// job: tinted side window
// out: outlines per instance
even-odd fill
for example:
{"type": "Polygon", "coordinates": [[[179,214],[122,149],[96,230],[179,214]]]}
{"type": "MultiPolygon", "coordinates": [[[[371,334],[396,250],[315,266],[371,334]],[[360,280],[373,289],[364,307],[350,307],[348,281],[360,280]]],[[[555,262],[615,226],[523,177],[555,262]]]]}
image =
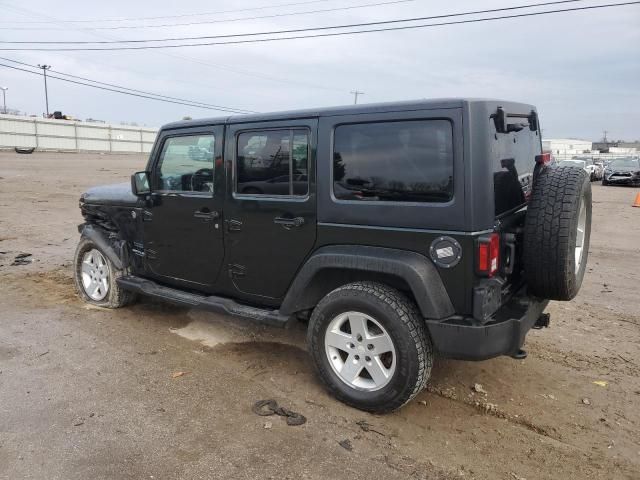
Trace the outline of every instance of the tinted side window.
{"type": "Polygon", "coordinates": [[[453,138],[451,122],[445,120],[418,120],[344,125],[336,127],[334,137],[333,182],[334,196],[342,200],[416,202],[446,202],[453,197],[453,138]]]}
{"type": "Polygon", "coordinates": [[[236,192],[241,194],[262,195],[298,195],[305,196],[308,192],[308,164],[309,146],[308,131],[301,129],[283,129],[279,130],[252,131],[240,133],[237,137],[236,192]]]}
{"type": "Polygon", "coordinates": [[[193,135],[167,138],[162,149],[157,176],[158,189],[168,191],[213,192],[213,172],[215,145],[215,135],[193,135]]]}

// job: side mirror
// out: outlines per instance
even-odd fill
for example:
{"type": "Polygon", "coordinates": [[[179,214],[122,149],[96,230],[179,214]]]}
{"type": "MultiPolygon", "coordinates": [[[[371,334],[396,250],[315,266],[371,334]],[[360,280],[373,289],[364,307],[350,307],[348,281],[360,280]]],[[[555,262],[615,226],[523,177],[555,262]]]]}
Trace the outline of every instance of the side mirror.
{"type": "Polygon", "coordinates": [[[145,171],[140,171],[142,172],[137,172],[131,176],[131,183],[132,193],[137,196],[141,196],[146,195],[150,193],[150,189],[149,174],[145,171]]]}

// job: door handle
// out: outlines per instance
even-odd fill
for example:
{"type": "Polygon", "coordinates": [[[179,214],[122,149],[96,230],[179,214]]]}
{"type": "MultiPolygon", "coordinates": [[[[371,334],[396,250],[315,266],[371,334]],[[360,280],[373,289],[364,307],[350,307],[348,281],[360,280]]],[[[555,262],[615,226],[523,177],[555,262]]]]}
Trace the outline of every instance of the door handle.
{"type": "Polygon", "coordinates": [[[301,227],[305,222],[304,218],[302,217],[287,218],[283,217],[274,217],[274,223],[281,225],[286,229],[290,229],[293,227],[301,227]]]}
{"type": "Polygon", "coordinates": [[[219,212],[215,211],[210,211],[207,209],[201,209],[203,210],[199,210],[195,211],[193,216],[196,218],[203,219],[206,221],[217,219],[220,215],[219,212]]]}

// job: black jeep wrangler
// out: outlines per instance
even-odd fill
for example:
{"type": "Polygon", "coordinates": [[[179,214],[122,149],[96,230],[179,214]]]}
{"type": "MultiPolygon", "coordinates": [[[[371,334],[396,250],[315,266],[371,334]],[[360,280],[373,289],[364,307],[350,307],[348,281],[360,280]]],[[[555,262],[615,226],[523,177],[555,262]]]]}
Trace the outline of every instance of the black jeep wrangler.
{"type": "Polygon", "coordinates": [[[426,385],[435,355],[478,361],[501,355],[524,357],[522,348],[528,329],[547,326],[550,318],[543,312],[550,299],[569,300],[578,292],[586,269],[591,223],[591,186],[583,169],[551,167],[541,149],[540,123],[534,106],[504,101],[448,99],[357,106],[186,121],[165,125],[159,133],[145,171],[134,174],[130,184],[92,188],[81,196],[80,206],[85,222],[78,228],[82,235],[75,256],[75,279],[80,296],[92,304],[113,308],[124,306],[142,294],[180,304],[284,326],[292,317],[308,322],[308,347],[321,379],[338,399],[363,410],[382,412],[400,408],[426,385]]]}

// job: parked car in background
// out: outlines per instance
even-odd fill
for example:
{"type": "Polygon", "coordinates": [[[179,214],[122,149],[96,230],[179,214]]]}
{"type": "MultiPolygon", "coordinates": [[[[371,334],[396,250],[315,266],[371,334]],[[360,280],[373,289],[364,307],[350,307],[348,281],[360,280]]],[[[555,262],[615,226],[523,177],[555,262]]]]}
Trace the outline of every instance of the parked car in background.
{"type": "Polygon", "coordinates": [[[603,178],[605,166],[604,161],[600,160],[594,160],[594,164],[599,168],[601,174],[600,179],[602,179],[603,178]]]}
{"type": "MultiPolygon", "coordinates": [[[[590,181],[601,180],[603,175],[603,169],[595,162],[594,162],[592,157],[575,156],[569,161],[577,161],[584,162],[584,165],[580,165],[590,175],[590,181]]],[[[573,166],[571,165],[565,165],[568,166],[573,166]]]]}
{"type": "Polygon", "coordinates": [[[636,158],[629,157],[625,158],[613,159],[605,169],[602,181],[602,185],[625,185],[640,186],[640,161],[636,158]]]}

